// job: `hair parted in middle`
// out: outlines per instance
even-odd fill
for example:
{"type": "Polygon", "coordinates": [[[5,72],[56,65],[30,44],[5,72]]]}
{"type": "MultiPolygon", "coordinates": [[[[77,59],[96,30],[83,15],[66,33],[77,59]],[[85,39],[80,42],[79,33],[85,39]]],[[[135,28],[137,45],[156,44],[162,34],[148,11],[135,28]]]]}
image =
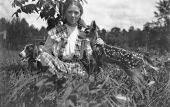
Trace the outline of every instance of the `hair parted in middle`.
{"type": "Polygon", "coordinates": [[[81,17],[83,13],[83,8],[81,4],[78,0],[66,0],[63,5],[62,13],[63,19],[63,23],[66,23],[66,20],[64,14],[65,16],[65,13],[69,7],[69,6],[73,5],[77,6],[80,10],[80,18],[77,23],[78,23],[78,29],[80,29],[80,31],[83,26],[85,29],[86,25],[84,21],[81,17]]]}
{"type": "Polygon", "coordinates": [[[77,6],[80,10],[80,16],[82,16],[83,12],[83,8],[81,4],[78,0],[66,0],[63,6],[63,15],[64,15],[66,11],[69,7],[69,6],[73,5],[77,6]]]}

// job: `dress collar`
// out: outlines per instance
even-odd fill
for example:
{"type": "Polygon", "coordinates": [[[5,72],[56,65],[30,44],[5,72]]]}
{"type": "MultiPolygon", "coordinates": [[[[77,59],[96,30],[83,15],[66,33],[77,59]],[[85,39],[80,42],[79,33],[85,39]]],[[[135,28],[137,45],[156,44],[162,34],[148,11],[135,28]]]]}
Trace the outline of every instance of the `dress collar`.
{"type": "Polygon", "coordinates": [[[68,24],[65,24],[65,25],[67,29],[67,33],[69,37],[70,35],[73,31],[77,29],[77,26],[71,27],[73,26],[69,26],[68,24]]]}

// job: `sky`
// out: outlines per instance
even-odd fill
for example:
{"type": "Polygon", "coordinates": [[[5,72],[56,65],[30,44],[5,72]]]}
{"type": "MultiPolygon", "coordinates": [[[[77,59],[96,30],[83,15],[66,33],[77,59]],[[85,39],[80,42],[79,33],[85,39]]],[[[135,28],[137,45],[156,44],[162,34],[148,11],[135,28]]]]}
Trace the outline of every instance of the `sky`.
{"type": "MultiPolygon", "coordinates": [[[[132,25],[136,28],[143,28],[143,25],[147,22],[152,22],[150,21],[154,20],[154,11],[156,11],[156,2],[160,1],[158,0],[85,0],[89,3],[83,5],[84,9],[84,13],[82,17],[88,25],[93,20],[95,20],[97,24],[100,28],[104,28],[108,30],[109,30],[114,27],[120,27],[122,30],[123,28],[127,29],[132,25]]],[[[0,18],[3,17],[8,18],[6,19],[11,20],[12,18],[12,14],[18,9],[16,8],[12,8],[12,6],[11,5],[13,0],[0,0],[0,18]]],[[[42,19],[40,18],[38,14],[30,14],[28,15],[24,13],[18,15],[22,18],[26,18],[26,19],[30,25],[34,25],[36,28],[40,28],[43,26],[47,26],[46,22],[42,19]]]]}

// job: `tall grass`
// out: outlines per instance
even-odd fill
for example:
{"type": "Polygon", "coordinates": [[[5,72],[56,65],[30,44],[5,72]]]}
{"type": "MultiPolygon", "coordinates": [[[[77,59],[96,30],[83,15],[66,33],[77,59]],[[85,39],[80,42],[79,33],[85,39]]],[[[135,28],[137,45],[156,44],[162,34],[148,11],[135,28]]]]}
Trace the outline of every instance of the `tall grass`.
{"type": "Polygon", "coordinates": [[[104,68],[101,73],[98,74],[96,80],[92,74],[89,78],[83,78],[77,75],[73,75],[61,74],[66,77],[60,79],[47,73],[41,73],[37,74],[35,73],[31,73],[27,68],[27,64],[20,63],[18,56],[18,52],[11,51],[5,52],[4,50],[5,56],[4,54],[0,73],[0,101],[1,107],[170,107],[170,87],[169,70],[162,66],[160,71],[161,72],[157,73],[152,70],[148,68],[147,70],[149,73],[149,77],[144,79],[148,81],[153,80],[157,82],[153,85],[144,89],[142,89],[144,94],[145,98],[143,99],[136,87],[136,84],[126,75],[122,69],[115,65],[108,64],[104,68]]]}

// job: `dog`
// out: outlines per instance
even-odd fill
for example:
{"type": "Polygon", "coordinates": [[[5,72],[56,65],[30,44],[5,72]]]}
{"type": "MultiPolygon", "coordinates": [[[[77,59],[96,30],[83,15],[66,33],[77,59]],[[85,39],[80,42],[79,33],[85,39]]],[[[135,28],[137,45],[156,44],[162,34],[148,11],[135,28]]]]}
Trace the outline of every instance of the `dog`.
{"type": "Polygon", "coordinates": [[[121,67],[126,73],[129,76],[137,83],[137,87],[143,98],[144,98],[144,96],[140,87],[146,87],[147,83],[145,83],[143,74],[144,75],[147,75],[147,73],[145,69],[146,66],[148,66],[158,72],[159,68],[153,66],[152,61],[145,55],[130,51],[124,49],[109,45],[105,44],[96,44],[97,37],[98,38],[99,38],[97,26],[94,20],[91,24],[90,28],[86,29],[86,33],[91,43],[90,42],[93,52],[92,54],[94,59],[95,64],[94,67],[94,72],[95,70],[99,71],[101,69],[98,69],[103,67],[101,66],[105,63],[108,63],[115,64],[121,67]],[[141,74],[143,73],[139,70],[141,70],[145,73],[141,74]]]}
{"type": "Polygon", "coordinates": [[[40,61],[39,62],[36,58],[42,51],[43,45],[41,42],[41,44],[37,46],[36,44],[29,44],[25,45],[23,50],[19,53],[19,57],[22,58],[22,61],[27,61],[28,63],[28,69],[32,72],[34,70],[44,71],[44,69],[40,61]]]}
{"type": "Polygon", "coordinates": [[[58,90],[62,88],[64,83],[66,82],[66,78],[64,76],[60,78],[57,78],[59,77],[55,74],[54,76],[52,73],[48,72],[49,66],[46,66],[42,65],[42,64],[38,59],[38,55],[40,55],[43,51],[43,47],[44,43],[40,43],[39,45],[33,44],[29,44],[25,45],[23,50],[19,53],[19,55],[22,59],[23,61],[27,61],[28,63],[28,68],[31,72],[33,71],[37,71],[37,70],[39,71],[35,73],[38,73],[36,74],[43,73],[46,75],[44,76],[49,78],[45,78],[44,81],[39,82],[34,86],[32,86],[33,90],[35,87],[35,89],[39,88],[40,89],[42,85],[46,85],[45,84],[49,85],[48,83],[52,82],[53,85],[57,85],[56,89],[57,87],[57,91],[58,90]]]}

